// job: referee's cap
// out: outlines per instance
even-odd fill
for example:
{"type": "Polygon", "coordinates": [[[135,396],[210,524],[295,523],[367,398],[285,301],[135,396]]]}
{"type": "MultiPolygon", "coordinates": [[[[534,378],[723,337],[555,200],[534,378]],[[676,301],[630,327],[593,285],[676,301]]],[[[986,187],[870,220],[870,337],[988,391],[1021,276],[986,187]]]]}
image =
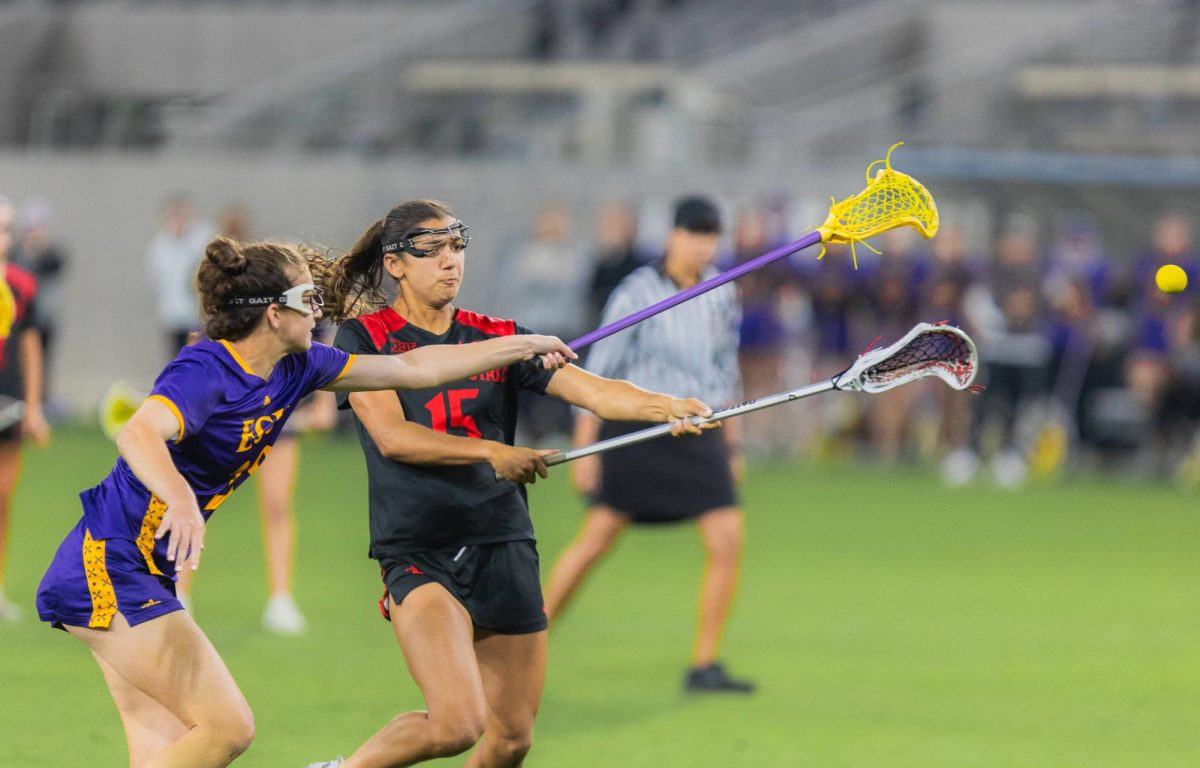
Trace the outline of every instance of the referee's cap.
{"type": "Polygon", "coordinates": [[[720,211],[710,199],[697,195],[692,195],[681,199],[676,203],[673,227],[700,234],[716,234],[721,232],[720,211]]]}

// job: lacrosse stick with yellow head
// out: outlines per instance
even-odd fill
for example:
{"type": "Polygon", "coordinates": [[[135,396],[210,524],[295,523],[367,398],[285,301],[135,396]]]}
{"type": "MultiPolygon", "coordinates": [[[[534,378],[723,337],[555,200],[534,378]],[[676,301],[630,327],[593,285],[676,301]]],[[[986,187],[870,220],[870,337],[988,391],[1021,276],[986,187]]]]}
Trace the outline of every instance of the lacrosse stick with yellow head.
{"type": "Polygon", "coordinates": [[[817,244],[823,244],[819,257],[824,257],[824,243],[844,243],[854,247],[868,238],[901,226],[911,226],[928,239],[937,233],[939,222],[937,207],[931,194],[919,181],[892,168],[890,161],[891,153],[903,142],[892,145],[883,159],[875,161],[868,166],[866,174],[866,188],[854,196],[832,203],[826,221],[803,238],[778,248],[585,335],[570,342],[569,346],[577,350],[766,265],[817,244]],[[871,171],[882,164],[872,178],[871,171]]]}

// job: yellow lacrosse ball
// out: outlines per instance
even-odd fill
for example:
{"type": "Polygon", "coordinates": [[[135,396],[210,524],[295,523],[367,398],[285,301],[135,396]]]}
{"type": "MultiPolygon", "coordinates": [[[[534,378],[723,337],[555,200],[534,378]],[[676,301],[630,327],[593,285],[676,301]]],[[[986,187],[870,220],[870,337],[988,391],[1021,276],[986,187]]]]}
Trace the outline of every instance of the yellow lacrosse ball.
{"type": "Polygon", "coordinates": [[[1178,266],[1173,264],[1168,264],[1159,268],[1156,273],[1155,280],[1157,287],[1162,291],[1169,294],[1181,293],[1187,286],[1188,279],[1184,270],[1178,266]]]}

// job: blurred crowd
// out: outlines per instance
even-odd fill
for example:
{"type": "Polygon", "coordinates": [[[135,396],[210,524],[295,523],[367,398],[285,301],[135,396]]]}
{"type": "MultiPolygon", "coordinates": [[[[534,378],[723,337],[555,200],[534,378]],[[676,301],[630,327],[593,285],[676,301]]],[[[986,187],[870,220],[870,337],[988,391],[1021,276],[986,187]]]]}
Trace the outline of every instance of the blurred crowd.
{"type": "MultiPolygon", "coordinates": [[[[880,254],[856,247],[857,269],[847,247],[833,245],[821,261],[812,248],[739,278],[743,309],[740,357],[746,399],[790,389],[835,374],[868,346],[893,342],[919,321],[955,323],[973,336],[981,353],[980,394],[958,393],[931,379],[878,395],[830,395],[745,416],[745,448],[753,459],[846,459],[937,464],[946,483],[991,482],[1012,488],[1030,478],[1077,468],[1120,469],[1147,475],[1174,474],[1188,483],[1200,482],[1200,336],[1197,280],[1200,264],[1187,218],[1167,213],[1147,228],[1144,248],[1134,253],[1108,253],[1098,224],[1086,211],[1065,213],[1052,231],[1041,233],[1033,220],[1019,215],[1000,221],[993,235],[972,248],[965,233],[949,221],[931,242],[905,227],[875,239],[880,254]],[[1154,271],[1168,262],[1182,267],[1192,279],[1183,294],[1168,295],[1155,288],[1154,271]]],[[[638,237],[638,209],[615,203],[598,207],[590,237],[560,205],[549,205],[534,217],[530,237],[512,250],[512,271],[522,276],[510,307],[532,325],[568,337],[594,328],[608,294],[626,273],[659,257],[653,241],[638,237]]],[[[802,236],[784,203],[738,211],[720,265],[728,269],[802,236]]],[[[535,434],[567,429],[566,417],[552,413],[533,421],[535,434]]]]}

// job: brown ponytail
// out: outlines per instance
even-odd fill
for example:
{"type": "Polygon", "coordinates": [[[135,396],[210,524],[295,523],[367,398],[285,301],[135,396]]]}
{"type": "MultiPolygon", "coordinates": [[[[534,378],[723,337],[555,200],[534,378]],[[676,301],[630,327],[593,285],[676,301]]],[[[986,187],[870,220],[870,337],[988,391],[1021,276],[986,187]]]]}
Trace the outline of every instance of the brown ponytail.
{"type": "Polygon", "coordinates": [[[402,235],[425,221],[453,216],[449,206],[437,200],[415,199],[396,206],[382,219],[375,222],[362,234],[352,248],[334,261],[319,266],[313,265],[313,272],[324,291],[325,302],[324,313],[331,322],[337,323],[386,306],[389,300],[384,285],[385,278],[394,281],[384,268],[382,247],[385,243],[398,241],[402,235]]]}
{"type": "Polygon", "coordinates": [[[388,298],[380,286],[384,275],[382,245],[383,219],[372,224],[350,250],[328,264],[319,279],[325,298],[324,314],[332,323],[340,323],[347,319],[385,306],[388,298]]]}

